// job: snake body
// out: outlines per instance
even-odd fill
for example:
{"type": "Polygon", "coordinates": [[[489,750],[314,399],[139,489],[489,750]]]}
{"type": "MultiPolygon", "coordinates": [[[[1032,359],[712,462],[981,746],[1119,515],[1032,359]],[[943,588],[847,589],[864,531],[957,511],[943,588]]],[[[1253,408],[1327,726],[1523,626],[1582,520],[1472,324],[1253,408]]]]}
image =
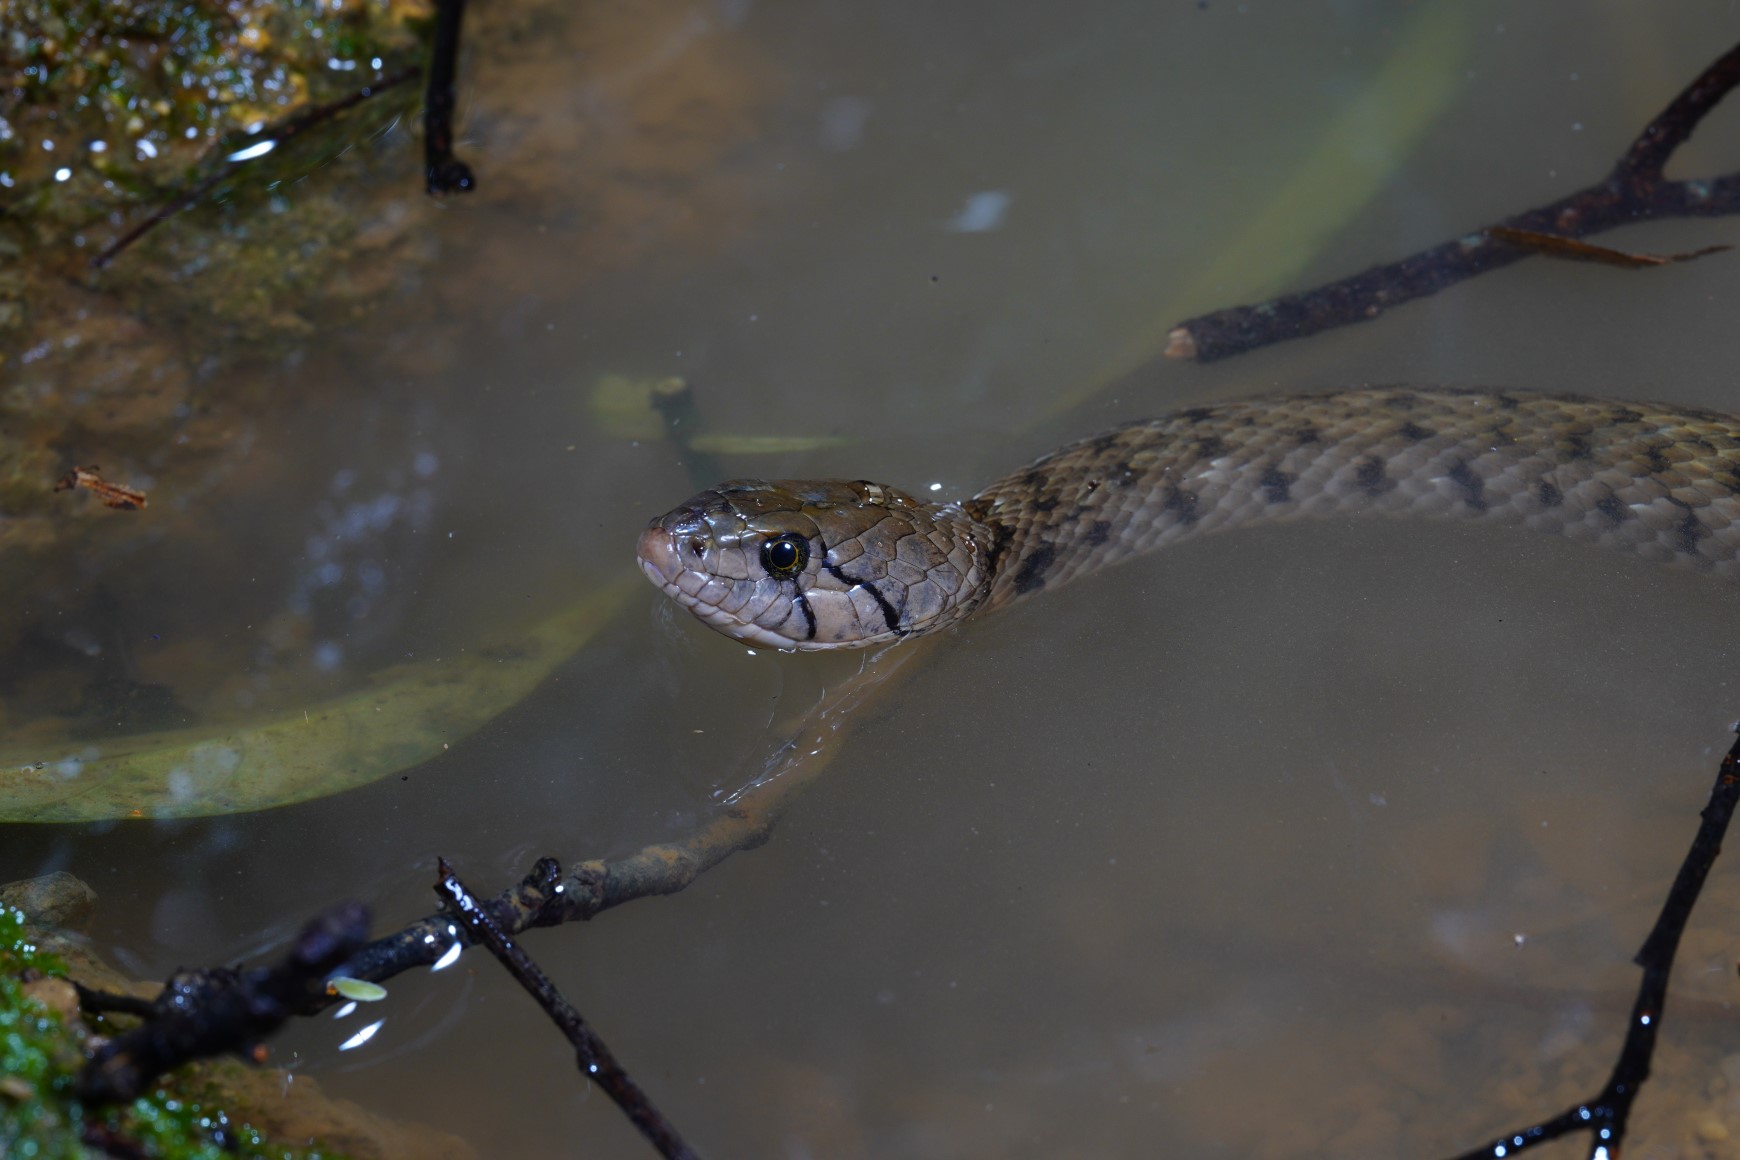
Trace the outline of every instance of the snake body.
{"type": "Polygon", "coordinates": [[[735,480],[704,492],[652,523],[640,539],[640,565],[654,583],[713,627],[741,640],[786,649],[861,647],[930,632],[1191,536],[1262,523],[1366,513],[1475,519],[1551,532],[1733,577],[1740,574],[1740,416],[1699,409],[1509,391],[1373,388],[1255,398],[1182,410],[1067,445],[959,503],[926,504],[897,489],[866,482],[735,480]]]}

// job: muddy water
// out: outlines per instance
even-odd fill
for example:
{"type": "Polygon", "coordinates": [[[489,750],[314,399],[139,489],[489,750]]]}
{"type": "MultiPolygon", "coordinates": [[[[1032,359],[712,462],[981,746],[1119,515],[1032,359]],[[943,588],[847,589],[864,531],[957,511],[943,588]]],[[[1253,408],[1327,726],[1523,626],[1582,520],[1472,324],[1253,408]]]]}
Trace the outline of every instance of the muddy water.
{"type": "MultiPolygon", "coordinates": [[[[734,2],[550,17],[469,74],[464,152],[483,177],[478,195],[443,208],[412,202],[437,257],[368,319],[278,367],[272,389],[320,401],[249,434],[262,477],[211,520],[240,560],[200,581],[173,540],[144,560],[125,630],[245,635],[279,612],[303,628],[269,642],[302,697],[549,610],[623,573],[640,523],[692,491],[681,456],[655,434],[613,433],[587,402],[602,376],[686,376],[711,433],[838,439],[811,450],[726,457],[732,473],[865,476],[954,497],[1053,445],[1121,419],[1255,391],[1407,380],[1565,390],[1740,409],[1732,261],[1640,273],[1532,261],[1367,325],[1210,367],[1138,364],[1159,322],[1392,257],[1592,182],[1676,89],[1740,34],[1740,19],[1716,4],[1653,20],[1641,10],[1467,5],[1432,17],[1405,5],[849,5],[734,2]],[[1360,182],[1301,183],[1351,108],[1396,109],[1419,94],[1380,84],[1428,19],[1427,49],[1403,78],[1444,92],[1412,143],[1354,130],[1374,196],[1336,223],[1360,182]],[[615,56],[589,52],[609,19],[615,56]]],[[[1594,1091],[1606,1074],[1636,972],[1628,965],[1687,841],[1739,704],[1727,587],[1559,543],[1459,527],[1335,525],[1273,529],[1188,546],[967,627],[908,681],[762,850],[729,861],[691,888],[528,943],[676,1122],[711,1156],[1446,1155],[1594,1091]]],[[[386,927],[429,910],[432,859],[445,854],[482,890],[505,884],[536,857],[617,854],[690,826],[766,747],[771,722],[853,668],[850,661],[757,655],[667,613],[649,588],[535,695],[435,760],[352,793],[272,812],[211,820],[12,830],[0,878],[68,868],[98,888],[97,941],[138,973],[268,952],[316,907],[360,894],[386,927]]],[[[488,961],[470,955],[451,971],[399,978],[367,1047],[339,1051],[364,1017],[298,1027],[278,1053],[335,1092],[464,1134],[483,1155],[637,1154],[609,1101],[575,1081],[566,1049],[488,961]]],[[[1740,876],[1719,869],[1687,943],[1660,1061],[1637,1116],[1651,1156],[1725,1155],[1740,1134],[1733,965],[1740,876]]],[[[287,694],[242,672],[201,671],[193,648],[144,665],[238,711],[287,694]]],[[[1731,169],[1735,110],[1722,111],[1674,167],[1685,175],[1731,169]]],[[[1639,228],[1616,243],[1679,250],[1727,237],[1722,221],[1639,228]]]]}

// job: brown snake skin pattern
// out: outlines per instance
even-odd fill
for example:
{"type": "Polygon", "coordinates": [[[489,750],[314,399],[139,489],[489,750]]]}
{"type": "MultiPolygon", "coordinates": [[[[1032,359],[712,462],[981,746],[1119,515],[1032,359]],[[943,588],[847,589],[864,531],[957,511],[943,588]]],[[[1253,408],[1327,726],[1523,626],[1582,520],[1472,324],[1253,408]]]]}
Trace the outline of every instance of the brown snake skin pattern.
{"type": "Polygon", "coordinates": [[[955,505],[924,504],[892,488],[799,481],[735,481],[701,495],[652,525],[641,539],[641,564],[655,583],[720,631],[752,642],[787,648],[855,647],[927,632],[1195,535],[1266,522],[1367,513],[1475,519],[1522,526],[1735,576],[1740,570],[1740,416],[1681,407],[1507,391],[1374,388],[1254,398],[1186,409],[1066,446],[955,505]],[[770,575],[762,545],[773,535],[804,538],[807,557],[795,575],[770,575]]]}

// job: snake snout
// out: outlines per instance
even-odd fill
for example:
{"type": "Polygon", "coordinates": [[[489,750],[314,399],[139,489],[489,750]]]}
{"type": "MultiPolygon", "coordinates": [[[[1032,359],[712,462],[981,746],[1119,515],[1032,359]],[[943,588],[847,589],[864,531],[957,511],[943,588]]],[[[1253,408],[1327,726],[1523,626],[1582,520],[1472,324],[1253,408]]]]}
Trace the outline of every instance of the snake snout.
{"type": "Polygon", "coordinates": [[[662,588],[674,584],[684,567],[679,547],[680,538],[661,523],[654,523],[644,530],[639,539],[637,551],[638,560],[642,569],[653,583],[662,588]]]}

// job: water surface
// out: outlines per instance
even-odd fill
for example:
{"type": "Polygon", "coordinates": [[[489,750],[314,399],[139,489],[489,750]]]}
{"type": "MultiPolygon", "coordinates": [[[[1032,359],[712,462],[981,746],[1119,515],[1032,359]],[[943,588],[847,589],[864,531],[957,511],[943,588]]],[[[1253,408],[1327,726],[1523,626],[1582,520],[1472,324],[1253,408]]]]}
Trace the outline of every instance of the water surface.
{"type": "MultiPolygon", "coordinates": [[[[714,1156],[1446,1155],[1593,1093],[1607,1073],[1636,972],[1629,964],[1680,857],[1740,706],[1729,634],[1734,592],[1708,579],[1482,528],[1347,524],[1271,529],[1193,544],[963,628],[870,720],[764,849],[731,860],[690,888],[527,943],[696,1146],[714,1156]]],[[[586,401],[601,376],[685,376],[711,432],[836,438],[810,451],[726,458],[735,474],[867,477],[954,498],[1067,439],[1184,404],[1269,390],[1405,381],[1558,390],[1739,409],[1732,261],[1637,273],[1533,260],[1365,325],[1213,366],[1135,364],[1158,323],[1286,288],[1265,265],[1220,266],[1425,16],[1412,4],[804,4],[734,1],[536,13],[521,39],[469,62],[464,153],[482,176],[475,197],[438,206],[407,197],[434,257],[353,328],[313,341],[268,384],[310,404],[247,433],[260,476],[211,511],[208,541],[164,540],[147,554],[123,630],[249,642],[232,668],[200,663],[216,646],[140,662],[216,714],[311,701],[391,662],[463,648],[623,574],[640,525],[693,490],[682,455],[658,435],[611,432],[586,401]],[[232,562],[202,583],[201,553],[232,562]]],[[[355,792],[261,815],[10,831],[2,877],[71,869],[101,894],[96,943],[139,974],[268,953],[322,904],[362,896],[384,929],[427,912],[436,854],[491,891],[548,853],[566,860],[628,851],[691,826],[765,751],[772,728],[853,662],[756,654],[670,614],[649,587],[532,697],[437,759],[355,792]]],[[[1446,21],[1439,57],[1455,85],[1413,145],[1370,160],[1385,179],[1292,279],[1336,277],[1594,182],[1654,112],[1740,32],[1731,8],[1479,4],[1446,21]]],[[[457,969],[395,980],[383,1030],[364,1050],[338,1052],[361,1018],[296,1028],[278,1054],[338,1094],[463,1134],[484,1155],[638,1154],[610,1103],[575,1080],[566,1047],[488,960],[468,955],[457,969]]],[[[1683,953],[1656,1078],[1638,1109],[1639,1155],[1714,1155],[1740,1119],[1730,1102],[1737,876],[1719,867],[1683,953]]],[[[1723,110],[1673,168],[1676,175],[1731,169],[1735,110],[1723,110]]],[[[1615,244],[1670,251],[1726,239],[1722,220],[1628,230],[1615,244]]]]}

